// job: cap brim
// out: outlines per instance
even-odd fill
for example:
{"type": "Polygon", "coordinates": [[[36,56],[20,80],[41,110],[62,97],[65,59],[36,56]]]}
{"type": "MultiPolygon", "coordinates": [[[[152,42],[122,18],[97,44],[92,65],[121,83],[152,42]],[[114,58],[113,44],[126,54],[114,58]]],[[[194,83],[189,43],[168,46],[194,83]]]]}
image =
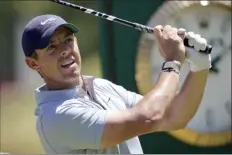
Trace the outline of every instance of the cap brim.
{"type": "Polygon", "coordinates": [[[57,29],[62,26],[67,28],[73,33],[78,33],[80,31],[78,27],[75,25],[70,23],[66,23],[64,24],[60,24],[62,25],[52,27],[46,31],[44,35],[43,36],[44,40],[38,45],[40,46],[36,48],[41,49],[42,49],[46,47],[49,43],[51,38],[52,38],[52,36],[57,29]]]}
{"type": "Polygon", "coordinates": [[[66,23],[61,25],[58,27],[63,26],[67,28],[73,32],[74,33],[76,33],[80,31],[78,27],[75,25],[70,23],[66,23]]]}

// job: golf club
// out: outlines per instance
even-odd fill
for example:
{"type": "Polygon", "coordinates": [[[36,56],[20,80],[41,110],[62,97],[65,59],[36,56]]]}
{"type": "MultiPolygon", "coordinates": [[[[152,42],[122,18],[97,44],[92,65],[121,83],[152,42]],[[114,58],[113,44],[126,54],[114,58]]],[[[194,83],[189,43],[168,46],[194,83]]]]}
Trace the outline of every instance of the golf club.
{"type": "MultiPolygon", "coordinates": [[[[91,14],[96,16],[101,17],[110,21],[118,23],[135,29],[144,32],[149,33],[153,33],[153,29],[152,28],[138,23],[132,22],[122,19],[116,17],[111,15],[106,15],[108,14],[103,13],[87,8],[71,3],[61,0],[50,0],[50,1],[66,6],[79,10],[88,14],[91,14]]],[[[201,53],[210,54],[212,50],[212,46],[211,45],[207,45],[206,49],[204,51],[202,50],[198,51],[201,53]]],[[[184,45],[187,47],[192,47],[188,44],[188,40],[186,37],[184,40],[184,45]]]]}

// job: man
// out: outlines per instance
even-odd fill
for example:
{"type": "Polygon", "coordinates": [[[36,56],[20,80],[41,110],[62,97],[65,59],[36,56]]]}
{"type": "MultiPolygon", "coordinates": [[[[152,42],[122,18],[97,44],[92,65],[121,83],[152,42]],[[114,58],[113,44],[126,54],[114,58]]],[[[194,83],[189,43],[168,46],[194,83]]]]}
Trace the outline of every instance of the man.
{"type": "Polygon", "coordinates": [[[201,101],[205,86],[209,68],[211,67],[210,55],[199,54],[198,50],[204,50],[206,47],[206,41],[198,35],[191,33],[186,34],[185,30],[173,28],[169,25],[164,27],[160,25],[154,28],[154,34],[159,47],[160,53],[164,59],[164,64],[161,68],[159,77],[153,89],[144,96],[129,91],[104,79],[81,75],[81,58],[77,42],[77,38],[73,35],[79,31],[75,25],[68,23],[60,17],[55,15],[42,15],[36,17],[29,22],[26,26],[22,36],[22,45],[25,56],[25,60],[28,66],[39,73],[44,80],[45,84],[36,89],[36,101],[38,105],[36,109],[37,121],[37,131],[44,149],[46,153],[62,154],[75,153],[104,153],[127,154],[141,154],[143,153],[139,140],[137,136],[152,132],[163,131],[170,131],[184,128],[191,118],[194,116],[201,101]],[[186,55],[188,56],[186,60],[191,64],[190,72],[182,88],[178,92],[179,76],[180,68],[184,61],[186,55]],[[183,43],[184,37],[189,38],[189,44],[195,48],[186,50],[183,43]]]}

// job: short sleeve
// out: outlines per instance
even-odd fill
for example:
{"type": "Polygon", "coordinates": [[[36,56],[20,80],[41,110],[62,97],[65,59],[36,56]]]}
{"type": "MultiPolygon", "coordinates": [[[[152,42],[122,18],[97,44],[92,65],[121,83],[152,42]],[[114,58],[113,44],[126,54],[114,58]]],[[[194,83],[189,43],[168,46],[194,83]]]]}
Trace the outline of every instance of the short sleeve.
{"type": "Polygon", "coordinates": [[[58,107],[54,113],[54,115],[49,113],[47,117],[44,118],[44,125],[45,123],[44,129],[45,135],[51,143],[56,145],[56,146],[69,148],[70,150],[83,149],[99,149],[104,128],[107,111],[93,108],[87,106],[87,105],[68,104],[64,105],[58,107]]]}
{"type": "Polygon", "coordinates": [[[127,90],[123,87],[110,82],[110,85],[117,94],[122,98],[123,98],[126,104],[127,108],[131,108],[135,106],[143,97],[143,96],[134,92],[127,90]]]}

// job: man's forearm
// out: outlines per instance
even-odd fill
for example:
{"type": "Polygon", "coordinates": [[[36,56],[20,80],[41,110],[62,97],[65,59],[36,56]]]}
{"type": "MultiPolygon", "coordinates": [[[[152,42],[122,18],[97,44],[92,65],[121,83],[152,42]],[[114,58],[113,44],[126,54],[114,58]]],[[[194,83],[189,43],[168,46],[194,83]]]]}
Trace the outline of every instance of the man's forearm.
{"type": "Polygon", "coordinates": [[[195,114],[202,100],[202,99],[205,89],[208,73],[210,71],[206,70],[202,70],[204,71],[194,72],[190,72],[187,77],[180,91],[175,97],[172,102],[167,114],[168,120],[170,121],[167,121],[170,126],[175,128],[178,129],[186,126],[186,125],[192,118],[195,114]]]}
{"type": "Polygon", "coordinates": [[[158,122],[162,122],[164,114],[171,104],[171,102],[175,96],[176,92],[177,92],[179,80],[179,76],[177,73],[173,72],[162,72],[160,75],[158,80],[153,89],[147,94],[143,97],[143,98],[136,106],[137,111],[142,119],[144,119],[148,121],[155,122],[153,129],[153,130],[157,130],[156,127],[160,127],[158,122]]]}

